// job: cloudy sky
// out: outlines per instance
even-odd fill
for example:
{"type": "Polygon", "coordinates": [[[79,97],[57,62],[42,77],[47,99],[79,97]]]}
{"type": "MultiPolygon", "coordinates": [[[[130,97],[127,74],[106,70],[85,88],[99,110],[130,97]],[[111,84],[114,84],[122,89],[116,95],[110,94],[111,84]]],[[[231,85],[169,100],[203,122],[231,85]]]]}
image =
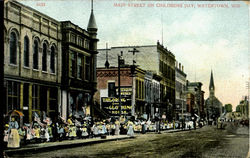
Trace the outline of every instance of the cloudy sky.
{"type": "MultiPolygon", "coordinates": [[[[215,86],[216,90],[215,94],[223,104],[231,103],[235,109],[243,95],[247,95],[246,83],[249,78],[249,43],[248,39],[249,35],[249,6],[243,2],[229,2],[225,1],[219,2],[204,2],[198,1],[194,2],[188,1],[141,1],[129,0],[125,1],[119,0],[94,0],[94,10],[96,21],[98,28],[98,37],[100,40],[98,48],[105,48],[105,43],[108,42],[109,47],[120,46],[151,45],[155,45],[158,39],[162,44],[162,38],[164,46],[171,50],[175,54],[176,60],[182,63],[187,74],[187,79],[191,81],[203,82],[203,89],[205,92],[205,100],[209,93],[208,89],[211,70],[213,70],[215,86]],[[182,7],[168,7],[168,4],[175,5],[182,5],[182,7]],[[197,7],[204,3],[204,7],[197,7]],[[118,8],[117,4],[124,5],[118,8]],[[141,4],[140,7],[134,5],[141,4]],[[151,3],[151,7],[147,6],[151,3]]],[[[49,0],[45,1],[31,0],[24,0],[21,2],[27,5],[58,20],[69,20],[82,28],[86,29],[91,9],[90,0],[71,0],[70,2],[65,0],[49,0]]]]}

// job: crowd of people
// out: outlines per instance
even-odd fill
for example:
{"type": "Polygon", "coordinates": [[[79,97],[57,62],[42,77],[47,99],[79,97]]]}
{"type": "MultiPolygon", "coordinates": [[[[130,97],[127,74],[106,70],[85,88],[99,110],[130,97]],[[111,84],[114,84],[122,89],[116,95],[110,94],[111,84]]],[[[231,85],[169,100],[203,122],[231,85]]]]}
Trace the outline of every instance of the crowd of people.
{"type": "Polygon", "coordinates": [[[115,118],[111,118],[103,120],[94,120],[92,124],[91,119],[81,118],[77,118],[71,115],[65,120],[61,117],[55,121],[51,121],[51,118],[46,117],[41,121],[39,117],[34,117],[33,122],[29,124],[25,124],[19,127],[19,123],[15,119],[15,117],[12,117],[10,122],[5,125],[4,137],[5,147],[10,148],[19,148],[20,144],[37,143],[55,141],[60,141],[70,139],[82,139],[87,138],[100,137],[104,138],[108,135],[115,135],[126,134],[130,136],[134,136],[134,133],[140,133],[144,134],[147,132],[160,132],[160,130],[164,130],[177,128],[189,128],[193,125],[186,124],[182,127],[183,125],[178,122],[170,122],[159,120],[133,119],[129,119],[125,117],[115,118]]]}

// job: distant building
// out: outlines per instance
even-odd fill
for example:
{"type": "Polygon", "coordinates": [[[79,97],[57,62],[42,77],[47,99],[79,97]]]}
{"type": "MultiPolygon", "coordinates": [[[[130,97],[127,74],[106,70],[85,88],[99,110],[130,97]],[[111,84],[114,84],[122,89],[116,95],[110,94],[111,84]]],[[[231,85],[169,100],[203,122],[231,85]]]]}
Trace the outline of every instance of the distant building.
{"type": "Polygon", "coordinates": [[[175,107],[176,119],[179,120],[179,119],[182,115],[182,114],[187,112],[186,99],[186,89],[187,91],[186,82],[186,76],[187,76],[184,72],[184,66],[181,65],[181,63],[178,63],[176,60],[175,75],[175,97],[176,95],[175,102],[175,107]]]}
{"type": "Polygon", "coordinates": [[[235,111],[240,113],[242,117],[247,118],[249,118],[249,110],[248,112],[249,108],[249,103],[247,99],[247,96],[245,96],[243,100],[241,100],[239,105],[237,105],[236,109],[237,110],[235,111]]]}
{"type": "Polygon", "coordinates": [[[202,118],[206,117],[203,115],[205,115],[204,110],[205,112],[204,107],[204,91],[202,91],[202,83],[200,82],[187,82],[187,92],[189,93],[189,97],[188,97],[189,99],[192,95],[194,98],[193,106],[189,107],[192,116],[195,115],[199,115],[195,117],[199,117],[202,118]]]}
{"type": "Polygon", "coordinates": [[[4,4],[4,40],[5,52],[4,67],[6,94],[6,106],[3,106],[4,113],[6,114],[12,110],[18,110],[24,113],[23,123],[28,123],[32,121],[35,112],[36,113],[43,118],[44,114],[52,118],[57,117],[61,102],[60,97],[61,73],[61,41],[62,37],[61,32],[60,22],[46,15],[35,10],[16,1],[9,1],[4,4]]]}
{"type": "Polygon", "coordinates": [[[210,82],[209,87],[209,98],[206,99],[205,104],[205,105],[207,109],[207,117],[210,124],[212,120],[213,121],[216,121],[216,118],[220,117],[220,116],[222,112],[222,104],[217,98],[216,96],[215,98],[215,89],[213,76],[213,72],[211,72],[210,82]]]}
{"type": "MultiPolygon", "coordinates": [[[[175,56],[166,48],[164,48],[158,41],[157,45],[139,46],[134,47],[130,46],[120,47],[113,47],[110,49],[108,49],[109,58],[109,62],[110,66],[117,66],[117,54],[123,51],[123,56],[126,61],[129,65],[133,65],[133,61],[136,61],[136,65],[138,65],[142,70],[149,71],[161,77],[160,86],[160,96],[159,100],[160,108],[160,114],[166,114],[168,120],[172,120],[174,115],[175,97],[175,56]],[[134,55],[130,51],[134,49],[132,48],[136,48],[139,52],[134,55]]],[[[106,61],[105,58],[106,49],[100,49],[97,58],[98,62],[97,63],[97,67],[103,67],[106,61]]]]}

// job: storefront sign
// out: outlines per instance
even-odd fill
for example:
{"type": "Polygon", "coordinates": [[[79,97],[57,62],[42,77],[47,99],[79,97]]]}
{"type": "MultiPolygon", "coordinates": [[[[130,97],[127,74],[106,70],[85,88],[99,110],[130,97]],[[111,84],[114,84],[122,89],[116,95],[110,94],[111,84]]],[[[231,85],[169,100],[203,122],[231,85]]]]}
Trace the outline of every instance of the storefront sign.
{"type": "MultiPolygon", "coordinates": [[[[103,97],[102,96],[101,101],[103,110],[109,114],[111,116],[116,116],[120,115],[119,104],[119,98],[103,97]]],[[[131,98],[121,98],[121,114],[124,115],[129,115],[130,117],[132,108],[131,103],[131,98]]]]}
{"type": "MultiPolygon", "coordinates": [[[[123,86],[119,89],[121,89],[121,96],[124,97],[131,97],[132,93],[132,87],[128,86],[129,87],[123,86]]],[[[119,96],[118,86],[117,88],[116,86],[116,95],[119,96]]]]}

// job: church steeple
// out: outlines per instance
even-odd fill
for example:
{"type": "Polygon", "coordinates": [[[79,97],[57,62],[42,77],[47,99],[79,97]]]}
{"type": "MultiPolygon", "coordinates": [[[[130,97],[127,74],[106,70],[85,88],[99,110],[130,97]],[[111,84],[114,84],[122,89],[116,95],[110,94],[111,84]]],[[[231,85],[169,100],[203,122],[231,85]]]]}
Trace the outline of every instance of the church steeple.
{"type": "Polygon", "coordinates": [[[210,96],[214,95],[212,96],[214,96],[215,87],[214,84],[213,73],[211,69],[210,83],[209,86],[210,96]]]}
{"type": "Polygon", "coordinates": [[[91,0],[91,12],[88,24],[87,29],[88,31],[92,31],[97,32],[98,29],[96,23],[94,14],[93,9],[93,0],[91,0]]]}

